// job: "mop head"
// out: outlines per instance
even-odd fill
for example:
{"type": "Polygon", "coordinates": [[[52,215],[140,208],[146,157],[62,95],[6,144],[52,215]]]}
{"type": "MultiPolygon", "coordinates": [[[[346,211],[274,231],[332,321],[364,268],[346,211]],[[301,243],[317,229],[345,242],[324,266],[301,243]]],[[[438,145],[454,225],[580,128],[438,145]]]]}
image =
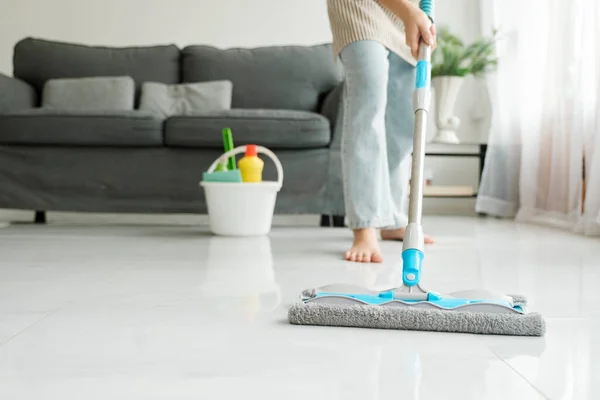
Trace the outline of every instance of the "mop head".
{"type": "Polygon", "coordinates": [[[491,303],[481,303],[466,307],[446,308],[439,307],[435,302],[423,301],[408,304],[402,301],[389,301],[378,304],[366,304],[361,301],[353,300],[339,296],[319,297],[315,289],[303,291],[302,300],[288,310],[288,320],[293,325],[310,325],[422,331],[521,336],[543,336],[546,330],[545,321],[539,313],[527,313],[527,301],[525,297],[517,295],[508,296],[512,302],[513,309],[491,303]]]}

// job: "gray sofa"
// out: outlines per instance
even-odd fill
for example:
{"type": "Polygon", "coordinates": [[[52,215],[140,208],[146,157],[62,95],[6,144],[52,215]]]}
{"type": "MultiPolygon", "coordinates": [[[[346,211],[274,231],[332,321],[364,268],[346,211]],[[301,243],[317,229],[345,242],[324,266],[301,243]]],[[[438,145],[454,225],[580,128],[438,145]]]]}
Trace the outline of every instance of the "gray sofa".
{"type": "MultiPolygon", "coordinates": [[[[256,143],[273,149],[281,160],[285,171],[284,187],[278,197],[276,214],[303,214],[342,215],[344,211],[340,167],[340,141],[333,133],[341,89],[342,73],[332,56],[330,45],[273,47],[222,50],[207,46],[190,46],[180,49],[174,45],[124,48],[94,47],[26,38],[15,45],[14,52],[14,77],[0,75],[0,208],[40,211],[37,219],[43,219],[44,211],[159,213],[206,213],[205,197],[198,185],[203,171],[222,153],[221,128],[232,128],[236,145],[256,143]],[[136,103],[143,82],[179,83],[229,80],[233,83],[232,108],[228,111],[171,117],[163,119],[136,109],[125,112],[87,112],[40,108],[43,86],[49,79],[91,77],[97,76],[130,76],[136,82],[136,103]]],[[[274,179],[274,168],[266,161],[266,179],[274,179]]]]}

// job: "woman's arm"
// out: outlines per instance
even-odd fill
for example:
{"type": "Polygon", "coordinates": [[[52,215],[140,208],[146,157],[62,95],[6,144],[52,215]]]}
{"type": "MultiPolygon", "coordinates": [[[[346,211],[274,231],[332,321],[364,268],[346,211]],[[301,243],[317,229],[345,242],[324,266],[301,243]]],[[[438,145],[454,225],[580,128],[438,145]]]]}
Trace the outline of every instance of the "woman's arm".
{"type": "Polygon", "coordinates": [[[409,0],[379,0],[380,4],[387,8],[401,19],[404,23],[406,35],[406,43],[410,48],[414,59],[418,58],[419,44],[421,37],[433,50],[436,46],[436,31],[434,26],[428,16],[413,3],[409,0]]]}

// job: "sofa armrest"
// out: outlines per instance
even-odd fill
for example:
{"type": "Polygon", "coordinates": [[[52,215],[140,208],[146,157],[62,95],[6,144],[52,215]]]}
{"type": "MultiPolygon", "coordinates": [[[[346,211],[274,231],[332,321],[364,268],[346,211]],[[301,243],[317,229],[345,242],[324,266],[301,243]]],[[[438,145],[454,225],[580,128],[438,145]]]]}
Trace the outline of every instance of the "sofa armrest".
{"type": "Polygon", "coordinates": [[[37,94],[34,88],[26,82],[19,79],[0,74],[0,113],[32,108],[36,106],[37,102],[37,94]]]}
{"type": "Polygon", "coordinates": [[[338,120],[338,116],[340,112],[343,88],[343,83],[341,83],[326,95],[322,104],[321,110],[321,114],[327,118],[330,122],[332,133],[332,142],[331,146],[336,148],[340,148],[341,144],[341,135],[336,135],[336,125],[339,121],[338,120]]]}

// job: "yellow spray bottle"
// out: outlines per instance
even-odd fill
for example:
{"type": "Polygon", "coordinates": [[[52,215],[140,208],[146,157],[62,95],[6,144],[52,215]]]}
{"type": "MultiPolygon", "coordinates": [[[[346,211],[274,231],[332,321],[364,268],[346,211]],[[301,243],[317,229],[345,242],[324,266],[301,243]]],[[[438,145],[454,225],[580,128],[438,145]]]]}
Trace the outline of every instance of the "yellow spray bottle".
{"type": "Polygon", "coordinates": [[[256,145],[247,145],[245,155],[238,163],[238,167],[241,173],[243,182],[247,182],[251,183],[262,182],[262,174],[264,167],[264,162],[258,157],[256,145]]]}

